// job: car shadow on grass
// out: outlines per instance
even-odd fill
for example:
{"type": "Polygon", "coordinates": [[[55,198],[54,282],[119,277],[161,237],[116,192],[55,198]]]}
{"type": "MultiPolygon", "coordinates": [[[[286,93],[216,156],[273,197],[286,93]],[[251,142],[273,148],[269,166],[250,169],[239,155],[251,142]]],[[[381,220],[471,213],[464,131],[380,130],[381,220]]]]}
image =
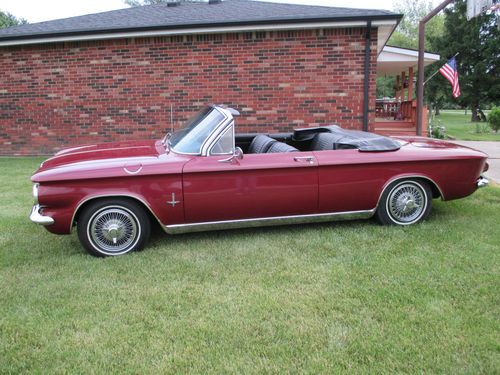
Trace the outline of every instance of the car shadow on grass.
{"type": "MultiPolygon", "coordinates": [[[[156,222],[152,227],[151,238],[146,246],[141,252],[158,249],[180,249],[188,247],[197,248],[205,242],[209,241],[214,243],[221,240],[228,242],[266,237],[270,239],[279,237],[286,238],[293,236],[306,240],[316,235],[320,236],[329,231],[335,231],[339,233],[347,231],[355,231],[351,234],[366,232],[372,232],[375,237],[392,233],[395,234],[415,228],[428,224],[432,227],[439,222],[445,223],[452,219],[456,211],[439,203],[433,207],[431,215],[424,223],[409,227],[385,226],[379,224],[376,219],[339,221],[316,223],[308,223],[292,225],[281,225],[262,227],[258,227],[199,232],[173,235],[165,233],[161,226],[156,222]]],[[[62,247],[66,256],[77,256],[88,255],[80,245],[75,229],[71,235],[61,237],[62,247]]]]}
{"type": "Polygon", "coordinates": [[[241,239],[241,237],[249,238],[256,237],[268,237],[273,238],[285,236],[297,236],[305,239],[309,236],[322,233],[329,230],[336,231],[341,231],[351,229],[362,230],[362,228],[373,227],[385,228],[372,219],[366,220],[337,221],[318,223],[309,223],[290,225],[280,225],[261,227],[244,228],[199,232],[172,235],[166,234],[160,227],[152,233],[148,247],[152,247],[163,246],[168,243],[172,245],[179,244],[196,244],[203,241],[212,240],[216,241],[222,238],[229,241],[241,239]]]}

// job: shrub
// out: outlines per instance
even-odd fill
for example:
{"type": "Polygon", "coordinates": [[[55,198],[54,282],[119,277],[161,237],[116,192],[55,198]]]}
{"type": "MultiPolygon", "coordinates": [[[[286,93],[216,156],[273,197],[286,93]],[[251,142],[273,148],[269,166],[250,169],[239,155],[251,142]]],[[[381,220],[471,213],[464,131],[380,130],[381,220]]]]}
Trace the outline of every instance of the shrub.
{"type": "Polygon", "coordinates": [[[441,120],[432,119],[430,123],[428,130],[430,139],[431,138],[441,139],[445,139],[446,137],[446,130],[445,125],[444,127],[441,120]]]}
{"type": "Polygon", "coordinates": [[[488,117],[488,121],[490,126],[494,131],[498,133],[498,130],[500,130],[500,107],[493,107],[488,117]]]}

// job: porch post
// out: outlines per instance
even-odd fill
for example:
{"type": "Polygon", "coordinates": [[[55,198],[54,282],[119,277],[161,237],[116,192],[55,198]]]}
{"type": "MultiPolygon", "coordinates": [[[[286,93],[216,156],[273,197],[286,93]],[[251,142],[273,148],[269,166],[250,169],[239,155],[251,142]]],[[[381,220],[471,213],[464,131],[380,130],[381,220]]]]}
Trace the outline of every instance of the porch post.
{"type": "Polygon", "coordinates": [[[413,97],[413,81],[414,77],[413,72],[413,67],[409,67],[409,72],[408,91],[408,101],[412,101],[413,97]]]}
{"type": "Polygon", "coordinates": [[[401,75],[402,76],[401,91],[401,101],[404,102],[405,100],[405,90],[406,92],[404,85],[406,76],[406,72],[404,70],[401,75]]]}
{"type": "Polygon", "coordinates": [[[418,71],[417,94],[417,135],[422,135],[422,131],[424,122],[424,58],[425,49],[424,51],[425,35],[425,27],[426,23],[442,10],[449,4],[455,0],[445,0],[440,4],[422,19],[419,23],[419,41],[418,48],[419,46],[418,59],[418,71]]]}
{"type": "Polygon", "coordinates": [[[399,91],[400,83],[400,78],[399,73],[396,77],[396,86],[397,88],[395,94],[395,98],[397,102],[399,98],[399,94],[400,90],[399,91]]]}

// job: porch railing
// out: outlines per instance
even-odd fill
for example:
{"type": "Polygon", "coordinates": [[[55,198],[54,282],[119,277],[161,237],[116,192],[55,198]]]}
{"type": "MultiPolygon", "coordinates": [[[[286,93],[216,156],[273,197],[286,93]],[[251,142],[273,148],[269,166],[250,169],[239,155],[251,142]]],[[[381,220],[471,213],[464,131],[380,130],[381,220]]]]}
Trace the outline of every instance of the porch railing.
{"type": "MultiPolygon", "coordinates": [[[[392,135],[407,135],[411,134],[416,135],[417,107],[416,100],[410,100],[401,102],[392,100],[377,100],[376,107],[376,121],[374,126],[374,130],[380,133],[384,133],[392,135]]],[[[424,122],[423,135],[425,135],[427,131],[427,108],[424,108],[424,122]]]]}

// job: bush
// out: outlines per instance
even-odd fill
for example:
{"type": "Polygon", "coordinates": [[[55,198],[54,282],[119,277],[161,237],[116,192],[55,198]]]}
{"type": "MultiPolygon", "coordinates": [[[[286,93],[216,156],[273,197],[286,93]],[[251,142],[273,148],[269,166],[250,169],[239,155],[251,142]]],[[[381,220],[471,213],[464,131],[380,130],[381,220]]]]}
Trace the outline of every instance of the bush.
{"type": "Polygon", "coordinates": [[[490,126],[494,131],[498,133],[498,130],[500,130],[500,107],[493,107],[488,117],[488,121],[490,126]]]}
{"type": "Polygon", "coordinates": [[[441,139],[445,139],[446,137],[446,129],[441,120],[432,119],[429,124],[428,133],[429,131],[429,137],[432,138],[441,139]]]}

